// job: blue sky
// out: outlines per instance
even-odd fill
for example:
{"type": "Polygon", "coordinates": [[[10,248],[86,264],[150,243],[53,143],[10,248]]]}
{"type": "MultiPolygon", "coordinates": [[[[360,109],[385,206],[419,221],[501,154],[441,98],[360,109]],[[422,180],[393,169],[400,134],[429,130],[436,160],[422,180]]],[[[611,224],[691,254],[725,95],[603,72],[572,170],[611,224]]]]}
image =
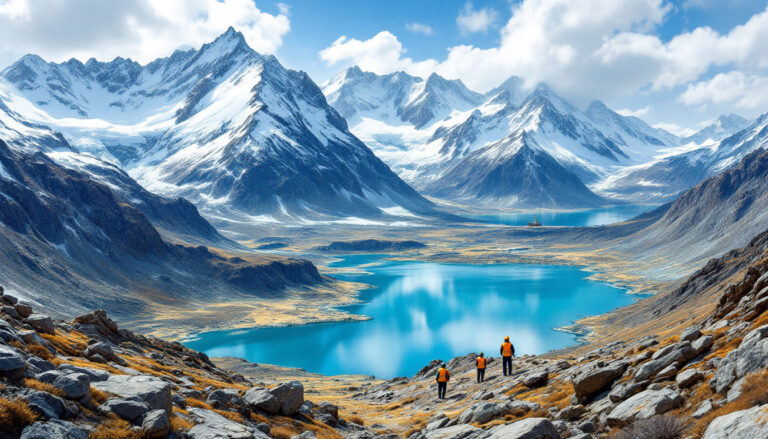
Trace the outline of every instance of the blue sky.
{"type": "Polygon", "coordinates": [[[593,99],[601,99],[613,108],[671,129],[692,128],[722,113],[733,111],[751,118],[768,111],[768,2],[753,0],[501,0],[468,2],[463,0],[406,1],[400,0],[193,0],[136,1],[102,0],[0,0],[0,65],[7,65],[25,53],[37,53],[49,60],[130,57],[144,63],[180,47],[199,46],[224,31],[230,25],[243,32],[250,45],[260,52],[275,54],[288,67],[307,71],[319,83],[356,63],[366,70],[382,74],[401,69],[421,77],[436,72],[451,79],[458,78],[477,91],[488,90],[513,74],[525,78],[530,87],[541,80],[582,109],[593,99]]]}

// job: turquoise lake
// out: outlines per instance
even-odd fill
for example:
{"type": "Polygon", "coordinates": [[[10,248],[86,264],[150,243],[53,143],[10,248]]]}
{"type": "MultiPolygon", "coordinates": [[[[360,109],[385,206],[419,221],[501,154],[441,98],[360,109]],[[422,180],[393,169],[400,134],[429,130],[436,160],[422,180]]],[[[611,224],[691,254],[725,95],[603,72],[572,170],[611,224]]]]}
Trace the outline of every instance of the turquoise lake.
{"type": "Polygon", "coordinates": [[[447,360],[453,357],[479,351],[496,357],[503,337],[509,335],[519,355],[541,353],[577,343],[575,336],[553,329],[570,324],[581,317],[603,313],[632,303],[636,297],[607,283],[587,279],[590,273],[568,266],[518,264],[488,265],[446,264],[422,262],[387,261],[383,255],[351,255],[331,265],[337,267],[363,267],[368,273],[333,275],[340,279],[366,283],[374,287],[361,292],[361,304],[345,307],[347,311],[372,317],[369,321],[314,324],[294,327],[225,331],[203,333],[184,343],[189,347],[206,353],[210,356],[238,356],[253,362],[304,368],[308,371],[326,374],[366,374],[384,378],[413,375],[433,359],[447,360]]]}
{"type": "Polygon", "coordinates": [[[507,212],[491,214],[473,215],[464,215],[465,217],[493,224],[501,224],[517,226],[525,226],[535,218],[545,226],[597,226],[625,221],[656,208],[656,205],[638,205],[628,204],[623,205],[584,210],[564,211],[543,210],[520,212],[507,212]]]}

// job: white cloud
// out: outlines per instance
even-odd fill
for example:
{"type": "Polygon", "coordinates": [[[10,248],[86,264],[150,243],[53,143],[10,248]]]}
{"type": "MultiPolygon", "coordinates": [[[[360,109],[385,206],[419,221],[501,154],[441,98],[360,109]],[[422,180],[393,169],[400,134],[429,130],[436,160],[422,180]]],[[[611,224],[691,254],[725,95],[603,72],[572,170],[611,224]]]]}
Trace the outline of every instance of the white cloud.
{"type": "Polygon", "coordinates": [[[622,109],[614,110],[618,113],[624,116],[628,116],[641,117],[649,113],[651,109],[650,105],[645,107],[634,110],[628,109],[622,109]]]}
{"type": "Polygon", "coordinates": [[[285,3],[277,3],[278,10],[281,12],[279,13],[286,16],[290,15],[290,5],[289,5],[285,3]]]}
{"type": "Polygon", "coordinates": [[[682,127],[673,123],[658,123],[652,126],[655,128],[663,129],[674,134],[678,136],[683,137],[689,136],[697,132],[696,130],[689,128],[682,127]]]}
{"type": "Polygon", "coordinates": [[[753,75],[746,75],[740,71],[732,71],[727,73],[720,73],[710,79],[697,82],[688,86],[685,92],[680,95],[679,100],[685,104],[695,106],[700,105],[704,106],[712,104],[718,105],[727,104],[740,109],[760,109],[764,112],[768,107],[768,77],[753,75]]]}
{"type": "Polygon", "coordinates": [[[409,31],[415,33],[420,33],[425,35],[430,36],[434,35],[434,31],[431,26],[424,24],[416,22],[406,23],[405,28],[409,31]]]}
{"type": "Polygon", "coordinates": [[[474,10],[471,2],[467,2],[463,10],[459,11],[456,21],[459,28],[462,34],[467,34],[481,32],[486,33],[497,19],[498,13],[493,9],[488,7],[478,10],[474,10]]]}
{"type": "Polygon", "coordinates": [[[71,58],[86,59],[90,57],[109,60],[117,56],[130,57],[140,62],[147,62],[161,56],[167,56],[174,48],[196,46],[212,40],[231,26],[242,32],[249,45],[259,52],[274,53],[281,46],[283,37],[290,29],[289,19],[285,13],[274,15],[261,11],[252,0],[166,0],[160,1],[138,0],[134,1],[112,0],[91,1],[87,0],[0,0],[0,55],[10,61],[26,53],[36,53],[49,60],[60,61],[71,58]]]}
{"type": "MultiPolygon", "coordinates": [[[[668,90],[706,78],[710,69],[730,66],[750,77],[765,76],[768,62],[768,9],[753,16],[745,23],[724,34],[707,27],[699,27],[662,41],[655,32],[673,6],[665,0],[584,0],[577,2],[565,0],[525,0],[512,6],[512,16],[501,30],[499,44],[489,48],[461,45],[448,48],[447,55],[444,59],[414,60],[406,56],[406,50],[391,32],[381,32],[369,40],[338,40],[320,55],[330,65],[360,65],[363,69],[382,74],[401,69],[421,77],[435,72],[451,79],[461,79],[471,88],[485,92],[513,74],[525,78],[529,86],[540,81],[547,82],[566,97],[584,105],[591,99],[628,99],[639,94],[668,90]],[[376,60],[379,53],[386,54],[386,59],[376,60]]],[[[762,99],[746,97],[736,101],[740,105],[757,107],[762,99]]],[[[697,99],[692,90],[683,102],[692,103],[697,99]]],[[[751,84],[755,86],[762,84],[753,78],[751,84]]]]}

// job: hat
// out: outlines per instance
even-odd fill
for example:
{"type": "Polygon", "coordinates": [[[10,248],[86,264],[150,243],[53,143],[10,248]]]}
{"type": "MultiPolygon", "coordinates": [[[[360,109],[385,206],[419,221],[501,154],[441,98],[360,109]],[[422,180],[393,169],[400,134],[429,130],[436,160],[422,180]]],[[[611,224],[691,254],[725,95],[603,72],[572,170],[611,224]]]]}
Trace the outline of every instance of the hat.
{"type": "Polygon", "coordinates": [[[504,340],[507,341],[509,341],[510,337],[509,336],[505,336],[504,340]]]}
{"type": "Polygon", "coordinates": [[[442,363],[441,367],[445,368],[447,366],[446,363],[442,363]]]}

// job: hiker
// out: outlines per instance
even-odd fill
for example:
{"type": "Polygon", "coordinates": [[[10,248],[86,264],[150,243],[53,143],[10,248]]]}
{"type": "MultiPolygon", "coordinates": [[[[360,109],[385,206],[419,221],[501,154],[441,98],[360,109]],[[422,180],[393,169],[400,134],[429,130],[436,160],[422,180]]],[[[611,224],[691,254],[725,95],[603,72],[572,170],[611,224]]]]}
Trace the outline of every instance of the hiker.
{"type": "Polygon", "coordinates": [[[506,376],[512,374],[512,358],[515,354],[515,350],[513,345],[510,341],[509,336],[505,336],[504,341],[500,348],[500,354],[502,355],[503,375],[506,376]]]}
{"type": "Polygon", "coordinates": [[[445,396],[447,387],[447,383],[450,378],[450,374],[446,367],[446,363],[442,363],[441,367],[437,370],[436,379],[438,386],[438,399],[445,399],[445,396]]]}
{"type": "Polygon", "coordinates": [[[476,359],[477,377],[477,382],[480,383],[484,381],[484,377],[486,366],[487,360],[484,356],[484,354],[482,351],[476,359]]]}

